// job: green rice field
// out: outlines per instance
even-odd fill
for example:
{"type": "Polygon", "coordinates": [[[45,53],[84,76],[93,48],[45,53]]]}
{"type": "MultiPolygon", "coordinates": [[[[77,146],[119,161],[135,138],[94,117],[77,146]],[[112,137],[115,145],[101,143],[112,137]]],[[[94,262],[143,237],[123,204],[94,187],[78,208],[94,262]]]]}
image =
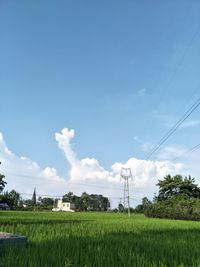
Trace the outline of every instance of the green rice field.
{"type": "Polygon", "coordinates": [[[0,231],[24,235],[28,236],[28,243],[26,247],[22,248],[8,248],[0,255],[0,267],[79,267],[126,267],[131,266],[136,267],[167,266],[200,266],[200,222],[152,219],[146,218],[142,215],[133,215],[129,218],[126,214],[114,213],[62,213],[40,212],[26,212],[0,211],[0,231]]]}

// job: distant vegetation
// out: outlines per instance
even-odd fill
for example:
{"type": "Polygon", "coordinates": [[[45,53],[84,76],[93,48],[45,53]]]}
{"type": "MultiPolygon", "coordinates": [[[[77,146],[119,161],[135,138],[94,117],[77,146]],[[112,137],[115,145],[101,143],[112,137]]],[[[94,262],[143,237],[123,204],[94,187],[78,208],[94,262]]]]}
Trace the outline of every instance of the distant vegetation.
{"type": "MultiPolygon", "coordinates": [[[[4,180],[5,176],[0,174],[0,209],[3,209],[2,203],[8,205],[5,209],[9,208],[11,209],[29,211],[36,210],[40,211],[45,210],[52,210],[53,206],[56,206],[58,200],[50,197],[41,197],[40,195],[37,199],[36,188],[34,188],[33,194],[31,199],[23,199],[21,194],[14,190],[9,191],[11,192],[6,191],[2,192],[6,184],[4,180]]],[[[94,194],[88,194],[85,192],[83,192],[80,197],[72,193],[74,192],[70,192],[62,196],[62,201],[67,202],[74,203],[76,211],[107,211],[110,207],[110,203],[108,198],[102,195],[94,194]]]]}
{"type": "MultiPolygon", "coordinates": [[[[131,212],[140,213],[144,213],[147,217],[175,219],[194,220],[200,220],[200,187],[195,183],[195,179],[190,176],[186,177],[179,175],[172,176],[170,175],[166,175],[163,180],[159,180],[157,185],[159,189],[158,195],[154,197],[153,201],[151,201],[146,197],[142,198],[142,203],[131,209],[131,212]]],[[[6,203],[11,209],[32,211],[30,210],[52,210],[53,206],[57,205],[57,199],[49,197],[37,197],[35,188],[31,199],[22,199],[22,196],[16,190],[6,191],[2,192],[6,184],[4,175],[0,174],[0,205],[6,203]]],[[[106,211],[110,210],[110,203],[108,198],[97,194],[88,194],[84,191],[81,196],[74,195],[73,192],[68,192],[67,194],[63,195],[62,200],[66,202],[74,203],[76,211],[106,211]]],[[[122,203],[120,203],[117,208],[111,211],[118,212],[127,212],[122,203]]]]}
{"type": "MultiPolygon", "coordinates": [[[[0,204],[5,204],[11,209],[29,211],[36,210],[40,211],[45,210],[52,210],[53,206],[56,206],[58,200],[50,197],[42,197],[40,196],[37,200],[36,188],[34,188],[33,194],[31,199],[23,199],[21,194],[14,190],[9,191],[11,192],[6,191],[2,192],[4,189],[6,184],[4,175],[0,174],[0,204]]],[[[102,195],[94,194],[88,194],[84,191],[81,196],[74,195],[73,192],[70,192],[62,196],[62,201],[67,202],[74,203],[76,211],[107,211],[110,207],[110,203],[108,198],[102,195]]],[[[4,206],[0,206],[1,210],[4,206]]],[[[0,164],[1,166],[1,161],[0,164]]]]}
{"type": "MultiPolygon", "coordinates": [[[[200,258],[199,253],[200,245],[197,241],[200,237],[200,224],[190,221],[160,220],[146,217],[142,214],[132,214],[129,218],[120,202],[116,213],[101,212],[63,213],[44,212],[45,209],[49,210],[53,207],[54,199],[46,197],[37,197],[35,188],[30,199],[23,200],[18,192],[14,190],[0,194],[0,201],[6,201],[13,209],[23,209],[19,211],[0,211],[0,231],[10,232],[27,236],[28,240],[27,246],[23,248],[9,247],[1,251],[0,266],[5,267],[34,267],[38,266],[47,267],[98,267],[107,266],[111,267],[132,266],[138,267],[143,266],[153,267],[158,266],[162,267],[171,266],[200,266],[200,258]],[[27,211],[35,209],[35,213],[27,211]]],[[[163,180],[159,180],[157,184],[159,188],[158,195],[151,201],[146,197],[142,198],[142,203],[132,211],[144,214],[149,217],[192,220],[200,220],[200,189],[193,178],[179,175],[167,175],[163,180]]],[[[78,211],[107,211],[110,204],[108,198],[101,195],[83,193],[80,197],[70,192],[63,196],[62,201],[74,203],[78,211]]],[[[1,174],[1,187],[5,187],[5,177],[1,174]]]]}
{"type": "Polygon", "coordinates": [[[180,175],[170,176],[172,175],[167,175],[163,180],[159,180],[158,184],[159,188],[159,192],[158,195],[151,204],[144,209],[145,215],[149,217],[166,218],[174,219],[195,220],[200,220],[200,189],[196,183],[194,178],[188,177],[183,177],[180,175]]]}
{"type": "Polygon", "coordinates": [[[74,204],[77,211],[107,211],[110,207],[110,203],[108,198],[103,196],[104,195],[92,194],[88,194],[85,192],[82,193],[80,197],[75,195],[71,192],[65,194],[62,199],[65,202],[69,202],[74,204]]]}
{"type": "MultiPolygon", "coordinates": [[[[5,191],[4,193],[0,194],[0,203],[7,203],[11,209],[29,211],[36,210],[40,211],[45,210],[52,210],[53,206],[56,206],[57,204],[58,199],[54,199],[50,197],[42,197],[40,196],[36,201],[36,190],[34,189],[33,195],[31,199],[22,199],[21,194],[17,192],[14,190],[9,191],[11,192],[5,191]]],[[[71,192],[70,192],[66,194],[62,197],[62,201],[73,203],[75,206],[75,210],[78,211],[107,211],[110,207],[110,203],[108,199],[102,195],[94,194],[88,194],[84,191],[80,197],[75,195],[71,192]]]]}
{"type": "MultiPolygon", "coordinates": [[[[5,176],[0,173],[0,194],[2,192],[6,184],[5,180],[4,182],[5,176]]],[[[1,161],[0,164],[1,166],[1,161]]]]}

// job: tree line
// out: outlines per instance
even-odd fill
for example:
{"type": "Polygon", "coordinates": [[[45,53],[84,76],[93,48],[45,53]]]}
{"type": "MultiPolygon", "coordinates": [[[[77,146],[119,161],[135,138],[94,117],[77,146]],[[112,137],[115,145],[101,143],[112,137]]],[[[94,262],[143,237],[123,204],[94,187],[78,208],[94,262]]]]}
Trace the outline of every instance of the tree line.
{"type": "MultiPolygon", "coordinates": [[[[6,203],[11,209],[24,210],[52,210],[52,208],[57,206],[58,198],[55,199],[50,197],[41,197],[41,196],[37,198],[35,189],[32,198],[28,199],[23,199],[18,191],[12,190],[9,192],[7,191],[1,194],[0,195],[0,204],[2,203],[6,203]]],[[[75,206],[75,211],[105,211],[109,210],[110,206],[110,203],[108,198],[103,196],[104,195],[93,194],[89,194],[85,192],[82,193],[81,196],[74,195],[71,191],[62,197],[63,202],[69,202],[74,204],[75,206]]]]}
{"type": "MultiPolygon", "coordinates": [[[[131,209],[131,212],[144,213],[147,217],[164,218],[195,220],[200,220],[200,189],[199,185],[195,183],[195,179],[190,176],[186,176],[178,175],[172,176],[169,174],[162,179],[164,180],[158,180],[157,187],[158,185],[158,193],[151,202],[147,197],[142,198],[142,203],[131,209]]],[[[38,210],[51,210],[55,204],[56,207],[58,199],[54,199],[49,197],[43,197],[36,198],[36,190],[35,188],[31,199],[23,199],[20,194],[14,190],[2,193],[3,190],[7,183],[5,181],[5,176],[0,173],[0,203],[7,203],[11,208],[29,210],[37,209],[38,210]]],[[[110,210],[110,203],[108,198],[97,194],[90,194],[83,192],[80,197],[71,192],[67,192],[62,198],[63,202],[69,202],[74,204],[77,211],[105,211],[110,210]]],[[[118,212],[122,212],[126,211],[120,202],[117,209],[112,210],[118,212]]]]}
{"type": "MultiPolygon", "coordinates": [[[[36,189],[34,189],[32,197],[29,199],[23,199],[19,192],[14,190],[2,192],[6,185],[5,179],[4,175],[0,174],[0,204],[5,204],[9,207],[13,209],[28,210],[50,210],[57,205],[58,200],[50,197],[37,197],[36,193],[36,189]]],[[[75,204],[75,211],[107,211],[110,207],[110,203],[108,198],[102,195],[94,194],[90,194],[83,192],[80,197],[72,193],[74,192],[70,192],[65,194],[62,198],[63,202],[69,202],[75,204]]]]}
{"type": "Polygon", "coordinates": [[[65,202],[69,202],[74,204],[77,211],[105,211],[109,210],[110,206],[110,202],[108,198],[100,194],[89,194],[85,192],[82,193],[80,197],[76,195],[73,194],[73,192],[68,192],[70,193],[65,194],[62,199],[65,202]]]}

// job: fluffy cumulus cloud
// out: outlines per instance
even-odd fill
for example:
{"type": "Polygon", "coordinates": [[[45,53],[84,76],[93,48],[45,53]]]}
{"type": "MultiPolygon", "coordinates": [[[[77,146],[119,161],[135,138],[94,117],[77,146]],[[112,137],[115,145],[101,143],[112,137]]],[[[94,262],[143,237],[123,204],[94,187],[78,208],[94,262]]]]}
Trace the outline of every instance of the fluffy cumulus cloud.
{"type": "Polygon", "coordinates": [[[120,178],[121,167],[131,168],[133,178],[130,182],[131,186],[136,191],[140,190],[141,194],[137,197],[144,196],[144,194],[150,195],[155,189],[155,184],[158,179],[169,173],[179,173],[184,165],[180,164],[175,164],[168,161],[152,161],[142,160],[135,158],[131,158],[126,162],[122,163],[118,162],[113,164],[109,170],[107,170],[101,166],[97,159],[93,158],[87,158],[79,159],[75,153],[72,149],[71,144],[72,139],[74,136],[74,130],[70,130],[66,128],[59,133],[56,133],[55,137],[58,143],[59,148],[63,151],[67,160],[70,165],[69,182],[77,184],[81,182],[88,183],[89,186],[96,185],[96,187],[101,186],[107,187],[106,194],[120,195],[116,193],[117,189],[123,188],[123,182],[120,178]]]}
{"type": "Polygon", "coordinates": [[[58,143],[59,148],[63,151],[65,156],[67,160],[70,165],[69,178],[69,184],[74,185],[72,184],[76,184],[80,182],[88,183],[88,186],[93,186],[91,185],[98,187],[99,183],[102,185],[101,182],[111,181],[113,177],[113,173],[108,171],[103,168],[95,158],[88,158],[88,157],[81,159],[78,158],[76,154],[72,149],[70,141],[74,136],[74,130],[70,130],[66,128],[61,131],[61,133],[56,133],[55,136],[56,140],[58,143]]]}
{"type": "Polygon", "coordinates": [[[0,161],[2,161],[1,172],[5,173],[6,177],[7,184],[6,189],[9,190],[14,189],[22,193],[30,194],[33,192],[33,188],[35,187],[39,188],[41,194],[50,194],[59,193],[63,192],[63,185],[66,185],[66,182],[64,178],[58,176],[55,168],[47,167],[43,169],[39,166],[39,164],[32,160],[26,157],[18,156],[8,149],[4,139],[2,133],[0,133],[0,161]],[[55,187],[58,190],[55,193],[55,187]]]}
{"type": "Polygon", "coordinates": [[[89,158],[87,157],[80,159],[73,150],[71,144],[75,135],[75,130],[65,128],[60,132],[55,134],[55,138],[58,144],[59,149],[63,152],[69,165],[69,171],[65,178],[59,176],[56,169],[48,166],[45,168],[41,168],[38,163],[28,158],[15,155],[7,146],[2,134],[0,132],[0,160],[3,163],[1,168],[6,175],[6,177],[8,184],[7,189],[9,190],[13,188],[20,192],[28,193],[32,193],[35,186],[40,189],[40,194],[47,195],[58,195],[66,193],[68,191],[72,191],[77,194],[80,194],[85,191],[89,193],[96,193],[103,194],[114,199],[116,198],[115,205],[121,196],[123,196],[123,181],[120,177],[121,168],[126,167],[131,168],[133,178],[130,182],[130,194],[135,200],[135,204],[139,202],[142,197],[146,195],[153,198],[153,194],[156,190],[155,185],[158,179],[169,173],[173,174],[180,173],[184,166],[182,164],[174,163],[162,159],[155,161],[137,159],[133,157],[122,163],[121,162],[117,162],[112,165],[109,170],[105,169],[95,158],[89,158]]]}

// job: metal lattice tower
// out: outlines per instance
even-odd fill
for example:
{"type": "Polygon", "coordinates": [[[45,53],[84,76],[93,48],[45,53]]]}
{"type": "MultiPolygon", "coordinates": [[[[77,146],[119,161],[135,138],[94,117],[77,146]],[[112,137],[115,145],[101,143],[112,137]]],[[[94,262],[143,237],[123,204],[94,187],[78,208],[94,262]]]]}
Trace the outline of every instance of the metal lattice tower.
{"type": "Polygon", "coordinates": [[[130,215],[130,204],[129,187],[129,179],[132,179],[132,175],[131,168],[128,168],[122,167],[121,172],[121,179],[125,180],[124,181],[124,200],[123,205],[125,210],[126,208],[128,211],[129,217],[130,215]]]}

